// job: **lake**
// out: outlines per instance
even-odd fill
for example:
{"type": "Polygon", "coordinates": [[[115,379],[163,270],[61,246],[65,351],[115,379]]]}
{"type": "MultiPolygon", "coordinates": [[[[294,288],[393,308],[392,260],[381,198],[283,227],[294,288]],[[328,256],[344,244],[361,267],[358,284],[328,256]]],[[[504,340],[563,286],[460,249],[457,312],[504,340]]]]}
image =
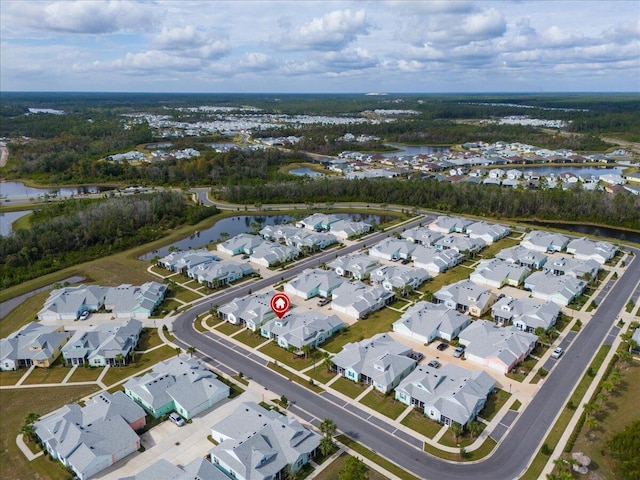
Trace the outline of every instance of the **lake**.
{"type": "Polygon", "coordinates": [[[426,155],[436,153],[446,153],[450,151],[449,147],[445,147],[422,145],[405,145],[387,144],[386,146],[397,148],[400,151],[388,152],[378,152],[383,156],[388,158],[391,157],[411,156],[418,155],[426,155]]]}
{"type": "Polygon", "coordinates": [[[63,187],[45,188],[39,188],[29,187],[21,182],[10,181],[8,182],[0,182],[0,197],[9,199],[20,198],[35,198],[44,196],[46,194],[50,195],[67,196],[92,193],[99,193],[105,191],[113,190],[113,187],[105,187],[92,185],[63,187]]]}
{"type": "Polygon", "coordinates": [[[636,231],[629,231],[610,227],[587,225],[558,222],[520,220],[520,221],[529,225],[550,228],[562,229],[578,235],[586,235],[586,234],[628,241],[640,244],[640,232],[636,231]]]}
{"type": "Polygon", "coordinates": [[[613,174],[622,175],[623,167],[582,167],[560,166],[527,166],[520,170],[524,173],[530,171],[539,174],[548,174],[552,173],[556,176],[562,173],[571,173],[577,176],[587,177],[592,176],[599,176],[607,174],[613,174]]]}
{"type": "Polygon", "coordinates": [[[288,173],[293,175],[300,176],[307,176],[312,178],[323,177],[325,176],[325,174],[318,172],[315,171],[307,167],[301,167],[293,169],[292,169],[288,171],[288,173]]]}
{"type": "Polygon", "coordinates": [[[0,212],[0,236],[5,236],[9,235],[12,231],[12,223],[18,219],[31,213],[31,210],[27,210],[23,211],[9,212],[4,213],[0,212]]]}
{"type": "MultiPolygon", "coordinates": [[[[224,232],[228,233],[229,238],[242,233],[248,233],[254,231],[253,222],[260,224],[260,228],[269,225],[277,225],[291,223],[295,223],[296,218],[289,215],[265,215],[261,216],[249,215],[244,216],[238,216],[222,219],[217,222],[211,227],[187,238],[181,240],[139,257],[140,260],[150,261],[155,257],[162,257],[168,254],[171,246],[181,250],[195,249],[221,240],[220,235],[224,232]]],[[[390,221],[395,217],[388,215],[382,215],[363,213],[339,213],[335,215],[342,219],[350,219],[376,225],[390,221]]]]}

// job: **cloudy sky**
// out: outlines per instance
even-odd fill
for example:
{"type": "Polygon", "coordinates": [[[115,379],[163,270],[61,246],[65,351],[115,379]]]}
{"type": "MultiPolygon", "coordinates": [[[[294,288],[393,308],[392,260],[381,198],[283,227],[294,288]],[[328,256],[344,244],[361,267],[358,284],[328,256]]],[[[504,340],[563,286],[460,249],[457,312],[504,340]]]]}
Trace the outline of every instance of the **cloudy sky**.
{"type": "Polygon", "coordinates": [[[0,5],[0,90],[8,91],[247,92],[542,92],[565,91],[640,91],[640,1],[465,0],[291,1],[163,1],[105,1],[99,0],[63,1],[1,0],[0,5]]]}

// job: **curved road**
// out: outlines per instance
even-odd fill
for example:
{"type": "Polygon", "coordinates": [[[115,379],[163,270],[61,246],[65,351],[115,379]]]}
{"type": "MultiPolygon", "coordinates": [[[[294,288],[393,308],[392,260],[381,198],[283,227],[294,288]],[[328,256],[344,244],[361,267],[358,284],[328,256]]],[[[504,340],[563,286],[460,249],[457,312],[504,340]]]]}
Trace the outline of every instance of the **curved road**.
{"type": "MultiPolygon", "coordinates": [[[[617,280],[613,289],[601,304],[593,318],[583,328],[563,357],[547,377],[529,405],[520,415],[492,455],[485,460],[472,464],[458,464],[450,463],[426,454],[401,433],[391,434],[396,428],[376,419],[375,424],[367,419],[368,415],[360,415],[352,409],[346,410],[336,398],[329,395],[315,393],[282,377],[267,367],[261,358],[253,356],[251,352],[211,333],[201,334],[192,328],[194,317],[208,310],[213,303],[222,304],[247,293],[249,289],[256,291],[272,284],[274,279],[263,279],[253,283],[232,288],[196,304],[192,309],[178,316],[174,322],[173,331],[185,348],[191,344],[205,355],[205,361],[218,362],[244,374],[280,395],[284,394],[294,405],[293,410],[309,418],[308,414],[319,419],[332,418],[341,431],[421,478],[445,480],[457,480],[463,478],[478,480],[514,479],[522,474],[556,416],[566,402],[573,388],[584,372],[615,321],[617,313],[623,308],[636,285],[640,281],[639,250],[633,249],[635,254],[624,275],[617,280]]],[[[335,250],[307,259],[283,273],[289,279],[304,269],[334,257],[335,250]]],[[[371,243],[387,236],[389,232],[373,234],[366,242],[371,243]]],[[[357,250],[362,245],[355,245],[339,251],[341,255],[357,250]]],[[[420,219],[404,227],[408,228],[424,220],[420,219]]]]}

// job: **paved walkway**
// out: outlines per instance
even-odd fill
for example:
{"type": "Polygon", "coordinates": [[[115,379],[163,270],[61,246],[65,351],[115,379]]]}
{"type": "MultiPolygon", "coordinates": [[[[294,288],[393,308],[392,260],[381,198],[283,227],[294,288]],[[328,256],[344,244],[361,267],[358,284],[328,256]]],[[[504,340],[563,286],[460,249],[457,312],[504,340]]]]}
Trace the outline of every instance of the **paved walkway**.
{"type": "Polygon", "coordinates": [[[42,451],[37,452],[39,453],[34,454],[25,442],[22,434],[18,434],[16,438],[16,444],[23,454],[24,454],[28,461],[32,461],[37,458],[43,455],[45,453],[42,451]]]}

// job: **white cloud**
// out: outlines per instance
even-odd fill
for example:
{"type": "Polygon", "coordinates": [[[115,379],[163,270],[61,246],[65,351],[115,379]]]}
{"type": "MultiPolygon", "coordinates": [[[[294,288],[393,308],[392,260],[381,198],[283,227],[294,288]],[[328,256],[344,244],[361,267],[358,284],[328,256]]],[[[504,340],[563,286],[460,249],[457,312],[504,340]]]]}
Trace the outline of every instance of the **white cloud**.
{"type": "Polygon", "coordinates": [[[372,27],[364,10],[352,12],[348,9],[332,11],[321,17],[317,17],[299,27],[285,33],[281,40],[281,48],[288,50],[306,50],[310,49],[325,50],[339,50],[355,40],[359,36],[368,34],[372,27]]]}

